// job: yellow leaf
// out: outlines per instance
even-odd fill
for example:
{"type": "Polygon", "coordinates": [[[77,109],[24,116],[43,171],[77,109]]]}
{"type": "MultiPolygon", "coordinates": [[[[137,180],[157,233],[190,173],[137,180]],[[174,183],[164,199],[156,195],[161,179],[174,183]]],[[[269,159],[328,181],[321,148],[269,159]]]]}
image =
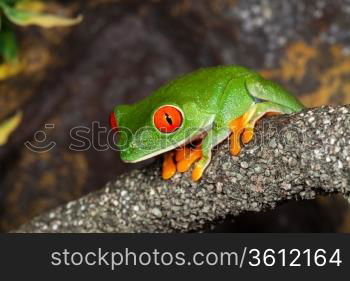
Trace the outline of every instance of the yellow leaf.
{"type": "Polygon", "coordinates": [[[62,26],[69,26],[77,24],[81,22],[83,18],[81,15],[75,18],[68,18],[61,16],[50,14],[41,13],[24,10],[20,10],[12,7],[0,1],[0,6],[8,19],[12,22],[16,24],[21,26],[36,25],[46,28],[62,26]]]}
{"type": "Polygon", "coordinates": [[[68,18],[47,14],[33,14],[32,17],[28,17],[26,20],[19,22],[16,23],[23,26],[32,25],[37,25],[45,28],[69,26],[77,24],[81,22],[83,18],[81,15],[75,18],[68,18]]]}
{"type": "Polygon", "coordinates": [[[23,113],[20,111],[13,116],[1,123],[0,124],[0,146],[5,145],[8,140],[9,137],[13,131],[17,128],[20,123],[21,122],[23,113]]]}
{"type": "Polygon", "coordinates": [[[24,10],[34,12],[41,12],[45,10],[45,3],[41,2],[43,1],[29,0],[21,0],[23,1],[19,1],[15,6],[16,9],[19,10],[24,10]]]}
{"type": "Polygon", "coordinates": [[[23,65],[20,62],[16,61],[10,61],[12,62],[8,62],[1,64],[0,65],[0,81],[16,75],[23,69],[23,65]]]}

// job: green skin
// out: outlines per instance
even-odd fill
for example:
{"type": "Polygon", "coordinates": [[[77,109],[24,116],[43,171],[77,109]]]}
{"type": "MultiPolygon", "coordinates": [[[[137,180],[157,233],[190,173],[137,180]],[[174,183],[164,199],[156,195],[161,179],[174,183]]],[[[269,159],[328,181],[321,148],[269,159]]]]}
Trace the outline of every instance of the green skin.
{"type": "Polygon", "coordinates": [[[240,66],[221,66],[200,69],[196,71],[182,76],[164,85],[148,97],[133,105],[121,105],[115,107],[114,112],[117,118],[120,132],[118,146],[123,162],[138,162],[171,150],[187,143],[206,132],[202,142],[202,158],[196,163],[204,168],[208,165],[210,161],[212,148],[229,136],[231,132],[229,125],[230,121],[234,120],[250,110],[254,109],[254,113],[251,119],[252,124],[267,112],[291,113],[300,111],[304,108],[302,104],[288,92],[273,82],[264,79],[257,73],[240,66]],[[153,125],[153,115],[158,108],[165,105],[173,105],[183,112],[183,122],[180,128],[172,133],[162,133],[153,125]]]}

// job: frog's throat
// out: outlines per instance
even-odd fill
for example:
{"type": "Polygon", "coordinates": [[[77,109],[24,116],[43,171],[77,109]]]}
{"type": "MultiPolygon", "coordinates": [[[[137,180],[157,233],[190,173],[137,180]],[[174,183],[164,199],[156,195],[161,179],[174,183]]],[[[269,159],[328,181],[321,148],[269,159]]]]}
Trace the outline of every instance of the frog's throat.
{"type": "Polygon", "coordinates": [[[208,132],[213,126],[214,121],[215,117],[213,116],[201,129],[195,132],[186,139],[166,148],[157,151],[146,155],[138,159],[134,160],[126,160],[128,161],[123,160],[124,162],[129,163],[134,163],[142,161],[164,153],[175,149],[183,145],[185,145],[196,139],[200,138],[208,132]]]}

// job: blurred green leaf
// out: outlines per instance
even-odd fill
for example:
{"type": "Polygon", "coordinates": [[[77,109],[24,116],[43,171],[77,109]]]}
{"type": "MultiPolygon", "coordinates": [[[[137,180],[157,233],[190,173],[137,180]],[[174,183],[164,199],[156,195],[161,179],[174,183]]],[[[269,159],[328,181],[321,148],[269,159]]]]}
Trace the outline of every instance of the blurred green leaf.
{"type": "Polygon", "coordinates": [[[12,7],[4,2],[0,2],[0,6],[7,18],[12,22],[18,25],[25,26],[32,25],[36,25],[47,28],[59,26],[68,26],[76,24],[82,21],[81,15],[76,18],[68,18],[49,14],[45,14],[33,12],[22,10],[17,10],[16,8],[12,7]]]}
{"type": "Polygon", "coordinates": [[[17,51],[18,51],[16,39],[14,32],[4,24],[3,24],[1,29],[0,32],[0,54],[2,57],[6,62],[13,61],[17,58],[17,51]]]}

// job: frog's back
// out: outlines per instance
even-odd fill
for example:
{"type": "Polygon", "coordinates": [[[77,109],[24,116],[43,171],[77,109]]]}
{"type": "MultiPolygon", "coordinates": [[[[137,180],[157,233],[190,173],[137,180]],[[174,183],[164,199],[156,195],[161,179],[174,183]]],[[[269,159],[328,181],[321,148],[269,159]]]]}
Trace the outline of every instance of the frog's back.
{"type": "Polygon", "coordinates": [[[240,66],[219,66],[214,67],[202,68],[193,72],[183,75],[161,87],[146,99],[149,104],[172,103],[180,105],[190,101],[193,101],[203,109],[212,110],[214,111],[222,94],[229,81],[234,78],[245,77],[256,73],[240,66]]]}
{"type": "Polygon", "coordinates": [[[218,66],[214,67],[202,68],[193,72],[181,76],[176,79],[169,82],[154,92],[149,96],[133,105],[121,105],[116,107],[116,112],[120,125],[128,128],[132,131],[136,130],[141,127],[146,125],[152,119],[148,118],[159,106],[166,104],[173,104],[181,106],[189,102],[194,102],[202,112],[217,113],[221,98],[229,81],[234,78],[245,78],[251,75],[256,75],[256,73],[240,66],[218,66]],[[134,118],[125,118],[130,116],[134,118]]]}

